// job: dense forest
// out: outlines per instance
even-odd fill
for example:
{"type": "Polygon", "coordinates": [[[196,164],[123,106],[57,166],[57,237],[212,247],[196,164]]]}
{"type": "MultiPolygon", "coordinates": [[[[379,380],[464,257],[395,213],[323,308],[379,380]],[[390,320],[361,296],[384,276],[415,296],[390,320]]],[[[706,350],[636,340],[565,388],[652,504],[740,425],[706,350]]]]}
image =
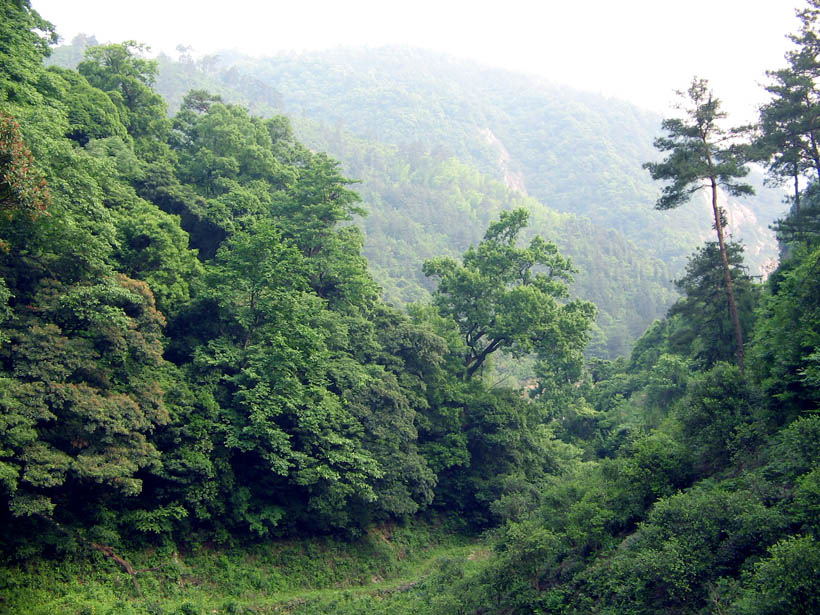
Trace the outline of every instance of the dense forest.
{"type": "MultiPolygon", "coordinates": [[[[435,286],[421,273],[424,261],[439,255],[456,257],[479,238],[500,210],[526,207],[533,217],[526,234],[539,234],[555,242],[578,268],[572,294],[593,302],[599,310],[588,354],[612,359],[625,354],[650,323],[663,316],[676,297],[672,280],[683,271],[687,255],[711,233],[707,217],[692,207],[664,214],[651,208],[657,187],[639,165],[653,156],[652,143],[661,119],[622,102],[572,91],[414,49],[340,50],[315,54],[254,59],[227,52],[196,59],[183,47],[177,60],[160,54],[155,87],[175,110],[190,89],[205,89],[266,117],[285,112],[292,118],[295,136],[312,149],[327,152],[340,161],[345,174],[361,181],[356,188],[369,215],[356,221],[365,234],[364,253],[386,301],[396,305],[428,300],[435,286]]],[[[776,258],[775,239],[768,226],[782,211],[782,190],[767,188],[756,178],[757,198],[726,202],[731,234],[747,246],[747,263],[754,275],[766,274],[776,258]]],[[[92,39],[79,35],[68,45],[56,48],[48,62],[74,69],[92,39]]]]}
{"type": "MultiPolygon", "coordinates": [[[[682,95],[683,114],[648,127],[632,108],[614,106],[645,143],[590,128],[594,96],[584,104],[556,96],[541,133],[529,132],[527,115],[547,113],[540,90],[501,113],[502,88],[528,89],[522,77],[481,80],[467,67],[447,64],[451,96],[403,88],[346,51],[332,92],[320,96],[293,59],[266,60],[251,74],[243,57],[219,71],[212,59],[152,59],[137,41],[99,45],[87,36],[54,53],[56,30],[24,0],[0,0],[0,550],[0,613],[357,613],[764,614],[820,612],[820,206],[817,120],[820,104],[820,0],[807,1],[785,67],[771,71],[758,126],[732,131],[708,83],[695,78],[682,95]],[[788,212],[773,224],[782,260],[764,282],[750,270],[732,229],[730,196],[753,206],[748,163],[765,168],[769,183],[787,187],[788,212]],[[566,150],[578,150],[590,163],[570,173],[558,164],[566,150]],[[535,143],[549,137],[566,141],[543,160],[535,143]],[[582,150],[596,139],[615,165],[582,150]],[[698,221],[686,238],[665,220],[698,221]],[[365,78],[383,85],[383,100],[358,83],[365,78]],[[353,107],[366,107],[374,122],[361,126],[353,107]],[[472,96],[496,101],[494,108],[459,102],[472,96]],[[427,143],[408,138],[409,126],[431,136],[427,143]],[[691,250],[683,268],[674,268],[682,249],[691,250]]],[[[406,64],[408,52],[389,50],[379,60],[406,64]]],[[[447,80],[431,68],[427,84],[447,80]]]]}

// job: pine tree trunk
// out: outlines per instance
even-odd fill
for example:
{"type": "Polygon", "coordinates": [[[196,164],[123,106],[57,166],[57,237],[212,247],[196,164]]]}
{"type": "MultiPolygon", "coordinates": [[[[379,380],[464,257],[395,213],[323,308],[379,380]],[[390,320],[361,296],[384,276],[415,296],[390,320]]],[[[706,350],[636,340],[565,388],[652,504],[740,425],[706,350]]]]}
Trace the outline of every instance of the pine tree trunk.
{"type": "Polygon", "coordinates": [[[810,140],[810,155],[814,163],[815,169],[818,175],[818,180],[820,180],[820,153],[816,139],[814,130],[810,130],[809,134],[810,140]]]}
{"type": "Polygon", "coordinates": [[[737,348],[737,362],[742,375],[744,372],[744,353],[742,331],[736,306],[726,248],[723,233],[722,221],[717,200],[717,184],[716,179],[713,175],[711,178],[712,204],[719,247],[721,257],[730,313],[733,323],[737,348]]]}

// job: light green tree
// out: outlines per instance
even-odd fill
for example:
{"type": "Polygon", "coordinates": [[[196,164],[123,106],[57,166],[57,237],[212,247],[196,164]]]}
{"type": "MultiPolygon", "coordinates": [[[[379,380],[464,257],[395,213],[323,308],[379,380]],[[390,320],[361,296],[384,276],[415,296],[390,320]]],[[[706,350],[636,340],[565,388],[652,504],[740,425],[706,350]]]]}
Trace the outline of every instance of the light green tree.
{"type": "Polygon", "coordinates": [[[129,134],[137,140],[138,150],[145,155],[151,154],[158,155],[162,149],[148,137],[162,141],[171,124],[166,116],[166,105],[161,96],[152,89],[157,72],[157,61],[141,57],[149,48],[134,41],[126,41],[120,44],[103,45],[88,48],[85,53],[85,59],[77,67],[78,72],[86,78],[91,85],[107,93],[119,111],[121,120],[127,128],[129,134]]]}

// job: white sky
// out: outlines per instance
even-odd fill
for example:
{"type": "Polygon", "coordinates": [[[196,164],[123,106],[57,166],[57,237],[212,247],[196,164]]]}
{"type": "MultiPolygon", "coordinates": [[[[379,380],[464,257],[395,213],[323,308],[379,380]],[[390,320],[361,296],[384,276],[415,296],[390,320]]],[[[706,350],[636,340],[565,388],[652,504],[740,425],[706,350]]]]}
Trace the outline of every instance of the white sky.
{"type": "Polygon", "coordinates": [[[475,0],[416,0],[400,3],[389,0],[132,0],[32,0],[32,5],[68,42],[78,33],[94,34],[101,43],[134,39],[175,56],[176,44],[191,45],[199,55],[230,47],[255,55],[350,46],[412,45],[544,77],[556,83],[626,99],[648,109],[667,113],[676,89],[685,89],[694,75],[708,79],[735,123],[753,120],[766,93],[758,85],[765,82],[765,70],[783,67],[783,55],[790,45],[785,35],[799,28],[794,9],[804,7],[803,0],[475,0]]]}

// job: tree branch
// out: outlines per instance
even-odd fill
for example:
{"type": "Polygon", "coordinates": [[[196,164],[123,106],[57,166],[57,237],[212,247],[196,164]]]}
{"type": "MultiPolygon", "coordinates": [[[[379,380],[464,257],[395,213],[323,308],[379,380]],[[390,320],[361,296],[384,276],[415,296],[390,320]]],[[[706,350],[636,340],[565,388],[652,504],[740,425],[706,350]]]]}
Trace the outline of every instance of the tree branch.
{"type": "Polygon", "coordinates": [[[128,561],[115,553],[113,547],[96,543],[85,538],[74,530],[66,527],[55,520],[41,513],[35,515],[51,524],[61,531],[89,547],[102,553],[107,557],[118,563],[130,576],[133,582],[137,594],[140,598],[144,597],[137,579],[139,573],[157,569],[152,568],[136,570],[128,561]]]}

